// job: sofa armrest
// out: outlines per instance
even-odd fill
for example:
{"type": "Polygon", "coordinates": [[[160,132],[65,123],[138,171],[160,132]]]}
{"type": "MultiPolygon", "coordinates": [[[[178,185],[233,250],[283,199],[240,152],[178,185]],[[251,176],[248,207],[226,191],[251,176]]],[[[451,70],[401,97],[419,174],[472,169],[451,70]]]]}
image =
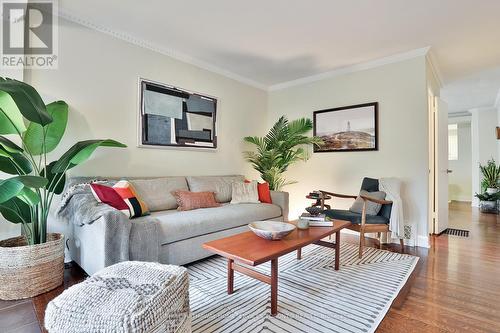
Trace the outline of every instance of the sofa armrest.
{"type": "Polygon", "coordinates": [[[283,219],[284,221],[288,221],[289,209],[289,194],[288,192],[278,191],[270,191],[272,203],[280,207],[282,212],[283,219]]]}

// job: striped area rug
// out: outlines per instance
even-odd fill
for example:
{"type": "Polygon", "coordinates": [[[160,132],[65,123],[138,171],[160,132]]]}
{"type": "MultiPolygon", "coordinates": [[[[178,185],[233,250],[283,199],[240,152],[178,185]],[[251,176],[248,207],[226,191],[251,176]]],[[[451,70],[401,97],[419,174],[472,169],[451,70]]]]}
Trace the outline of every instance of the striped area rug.
{"type": "MultiPolygon", "coordinates": [[[[217,256],[188,266],[190,277],[190,296],[193,332],[374,332],[395,298],[409,277],[416,265],[418,257],[370,248],[366,249],[363,259],[359,260],[357,256],[358,248],[355,244],[341,243],[341,267],[339,271],[334,270],[334,250],[314,245],[307,246],[302,252],[302,260],[297,260],[295,252],[279,258],[278,316],[270,317],[270,286],[246,276],[235,272],[235,293],[228,296],[226,292],[227,264],[226,259],[217,256]]],[[[268,274],[271,266],[267,263],[254,268],[268,274]]]]}

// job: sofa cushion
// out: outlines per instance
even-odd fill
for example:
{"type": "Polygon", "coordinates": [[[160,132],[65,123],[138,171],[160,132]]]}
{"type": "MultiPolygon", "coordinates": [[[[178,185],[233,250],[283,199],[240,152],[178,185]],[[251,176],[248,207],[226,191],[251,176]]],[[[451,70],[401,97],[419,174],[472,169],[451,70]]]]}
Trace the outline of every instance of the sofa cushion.
{"type": "Polygon", "coordinates": [[[259,199],[258,190],[257,188],[258,184],[256,180],[251,182],[232,182],[232,195],[231,204],[250,203],[260,203],[259,199]]]}
{"type": "Polygon", "coordinates": [[[232,197],[232,183],[236,181],[239,182],[244,182],[244,177],[240,175],[236,175],[234,176],[194,176],[186,177],[187,182],[189,186],[189,190],[193,192],[202,192],[207,191],[214,192],[216,197],[216,201],[223,203],[231,201],[232,197]]]}
{"type": "Polygon", "coordinates": [[[129,181],[125,180],[120,180],[113,185],[113,188],[116,192],[125,202],[128,205],[130,213],[130,218],[134,218],[144,216],[150,214],[149,208],[146,203],[142,200],[141,196],[137,193],[133,185],[129,181]]]}
{"type": "Polygon", "coordinates": [[[207,208],[218,207],[222,204],[216,202],[215,197],[213,192],[193,192],[180,190],[172,193],[176,199],[178,206],[177,211],[185,211],[198,209],[203,208],[207,208]]]}
{"type": "Polygon", "coordinates": [[[245,225],[253,221],[263,220],[281,217],[281,210],[279,206],[271,204],[258,204],[225,204],[216,208],[205,208],[188,211],[180,211],[172,210],[152,213],[152,217],[159,221],[161,231],[160,242],[163,245],[190,238],[245,225]]]}
{"type": "Polygon", "coordinates": [[[185,177],[161,177],[163,178],[145,179],[131,179],[130,181],[138,193],[152,212],[157,211],[173,209],[177,209],[177,203],[175,198],[172,193],[177,190],[188,190],[188,186],[185,177]]]}

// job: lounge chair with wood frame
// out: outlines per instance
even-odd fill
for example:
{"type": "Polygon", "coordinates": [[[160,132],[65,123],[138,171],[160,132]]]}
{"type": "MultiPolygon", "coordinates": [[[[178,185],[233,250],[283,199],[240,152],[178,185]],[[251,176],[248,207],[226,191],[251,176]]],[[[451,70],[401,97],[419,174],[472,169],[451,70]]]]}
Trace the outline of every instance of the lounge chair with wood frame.
{"type": "MultiPolygon", "coordinates": [[[[377,233],[379,244],[380,247],[380,239],[382,231],[386,233],[390,232],[389,223],[392,207],[392,201],[376,199],[368,196],[361,196],[364,202],[363,209],[361,214],[348,210],[328,209],[324,211],[327,216],[333,219],[346,220],[352,223],[348,228],[360,233],[359,258],[362,258],[363,254],[363,250],[365,243],[365,233],[377,233]],[[378,215],[366,215],[366,209],[367,201],[375,202],[382,205],[378,215]]],[[[378,179],[368,178],[364,178],[360,189],[369,192],[374,192],[379,191],[379,184],[378,179]]],[[[333,197],[357,199],[357,195],[346,195],[320,190],[322,194],[321,203],[321,208],[324,209],[324,201],[323,196],[328,195],[333,197]]],[[[400,239],[401,248],[404,253],[404,244],[403,239],[400,239]]]]}

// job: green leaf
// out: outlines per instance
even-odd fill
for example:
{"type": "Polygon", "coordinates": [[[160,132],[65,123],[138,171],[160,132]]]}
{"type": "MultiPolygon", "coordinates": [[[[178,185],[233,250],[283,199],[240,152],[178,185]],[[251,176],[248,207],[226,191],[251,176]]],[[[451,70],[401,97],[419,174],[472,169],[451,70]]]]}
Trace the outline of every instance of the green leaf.
{"type": "Polygon", "coordinates": [[[21,192],[24,187],[23,183],[17,178],[19,177],[14,177],[12,178],[8,178],[10,179],[0,181],[0,203],[2,203],[7,201],[15,197],[21,192]]]}
{"type": "Polygon", "coordinates": [[[68,118],[68,105],[63,101],[57,101],[46,105],[47,111],[53,118],[53,122],[43,127],[35,122],[31,122],[23,136],[23,140],[29,152],[34,155],[40,155],[44,153],[43,141],[45,144],[45,152],[49,153],[55,149],[59,143],[65,131],[68,118]],[[45,138],[44,135],[44,128],[45,130],[45,138]]]}
{"type": "Polygon", "coordinates": [[[295,120],[289,122],[285,116],[281,116],[278,120],[272,127],[265,137],[245,137],[243,140],[256,146],[256,152],[250,151],[246,151],[243,153],[246,160],[261,174],[261,178],[269,183],[271,189],[278,190],[287,185],[293,183],[285,179],[284,174],[290,165],[299,161],[305,161],[309,159],[308,151],[302,146],[307,145],[320,145],[324,143],[319,137],[310,137],[306,135],[312,128],[313,124],[311,120],[307,118],[302,118],[295,120]]]}
{"type": "Polygon", "coordinates": [[[95,150],[99,147],[126,147],[126,145],[111,139],[105,140],[91,140],[81,141],[72,146],[67,152],[63,154],[59,160],[55,163],[52,169],[52,173],[61,173],[68,169],[72,168],[77,165],[87,160],[95,150]]]}
{"type": "Polygon", "coordinates": [[[30,206],[34,206],[38,204],[40,202],[40,198],[37,193],[36,193],[32,190],[26,187],[24,187],[21,191],[17,196],[17,197],[25,203],[30,206]]]}
{"type": "Polygon", "coordinates": [[[0,212],[5,219],[13,223],[31,223],[31,214],[29,206],[19,198],[13,198],[9,200],[0,204],[0,212]]]}
{"type": "Polygon", "coordinates": [[[0,136],[0,145],[6,152],[11,153],[22,153],[23,151],[23,149],[16,144],[10,140],[3,136],[0,136]]]}
{"type": "Polygon", "coordinates": [[[14,101],[21,114],[28,120],[44,126],[52,122],[52,116],[46,111],[46,107],[42,99],[36,90],[31,86],[23,82],[11,79],[0,78],[0,90],[10,95],[10,96],[14,101]]]}
{"type": "Polygon", "coordinates": [[[32,172],[32,168],[31,164],[28,159],[21,154],[10,154],[10,157],[0,156],[0,171],[10,174],[27,174],[32,172]],[[16,167],[17,164],[17,168],[16,167]]]}
{"type": "Polygon", "coordinates": [[[12,97],[4,91],[0,91],[0,134],[16,134],[24,132],[26,129],[22,115],[12,97]]]}
{"type": "Polygon", "coordinates": [[[44,176],[48,179],[48,183],[46,187],[47,190],[56,194],[60,194],[63,192],[65,184],[66,178],[66,174],[57,173],[53,173],[53,166],[55,165],[56,161],[52,161],[46,168],[46,173],[44,168],[39,175],[44,176]],[[59,179],[60,179],[59,183],[55,183],[59,179]]]}
{"type": "Polygon", "coordinates": [[[46,178],[38,176],[26,175],[20,175],[22,176],[13,177],[9,179],[15,179],[22,183],[25,186],[33,188],[41,188],[46,186],[48,182],[46,178]]]}

